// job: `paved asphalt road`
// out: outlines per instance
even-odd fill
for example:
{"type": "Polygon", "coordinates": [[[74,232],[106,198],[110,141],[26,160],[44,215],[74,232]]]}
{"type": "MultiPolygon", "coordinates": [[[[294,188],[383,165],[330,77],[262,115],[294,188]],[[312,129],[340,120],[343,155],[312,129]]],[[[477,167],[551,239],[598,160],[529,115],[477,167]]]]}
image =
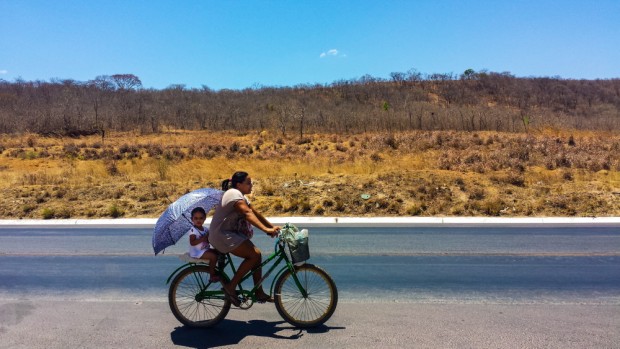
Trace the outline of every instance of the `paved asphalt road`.
{"type": "MultiPolygon", "coordinates": [[[[367,230],[312,231],[313,262],[326,268],[337,282],[341,297],[336,313],[323,327],[302,331],[292,328],[280,318],[273,305],[256,305],[248,311],[234,310],[217,328],[204,330],[184,328],[172,315],[166,301],[163,280],[179,263],[173,256],[175,248],[166,256],[151,257],[148,250],[150,231],[36,229],[0,230],[0,348],[226,348],[620,348],[620,235],[615,228],[596,229],[465,229],[367,230]]],[[[264,251],[269,251],[269,239],[256,240],[264,251]]]]}
{"type": "Polygon", "coordinates": [[[0,348],[270,348],[515,348],[620,348],[620,306],[616,305],[538,304],[409,304],[387,303],[340,303],[335,315],[325,326],[310,330],[297,330],[283,322],[272,305],[258,305],[247,311],[233,311],[218,327],[211,329],[192,329],[181,326],[171,314],[165,302],[78,301],[51,301],[21,300],[17,301],[0,301],[0,348]]]}

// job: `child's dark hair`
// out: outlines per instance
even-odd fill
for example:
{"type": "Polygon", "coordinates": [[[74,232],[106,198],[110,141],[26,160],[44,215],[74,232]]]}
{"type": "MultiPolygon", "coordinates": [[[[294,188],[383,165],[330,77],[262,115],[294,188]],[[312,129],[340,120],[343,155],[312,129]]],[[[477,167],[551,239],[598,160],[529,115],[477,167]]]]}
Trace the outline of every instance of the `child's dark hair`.
{"type": "Polygon", "coordinates": [[[191,217],[193,217],[195,213],[199,212],[200,213],[201,213],[206,216],[206,214],[205,210],[201,207],[198,207],[194,208],[191,212],[191,217]]]}
{"type": "Polygon", "coordinates": [[[248,175],[248,172],[239,171],[234,173],[230,179],[227,179],[222,182],[222,190],[226,191],[227,190],[231,188],[236,188],[236,184],[244,182],[248,175]]]}

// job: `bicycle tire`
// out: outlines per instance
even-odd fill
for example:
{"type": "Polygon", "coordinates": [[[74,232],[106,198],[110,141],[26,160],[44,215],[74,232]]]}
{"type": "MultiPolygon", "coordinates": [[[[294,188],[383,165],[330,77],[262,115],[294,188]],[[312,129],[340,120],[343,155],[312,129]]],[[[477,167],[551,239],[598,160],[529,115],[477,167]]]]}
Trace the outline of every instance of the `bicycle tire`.
{"type": "Polygon", "coordinates": [[[197,327],[206,328],[214,326],[226,317],[230,309],[231,302],[222,295],[214,297],[204,296],[204,291],[219,291],[221,287],[220,282],[208,284],[209,277],[208,266],[200,265],[194,265],[180,271],[173,280],[170,286],[168,298],[170,308],[175,317],[182,323],[190,327],[197,327]]]}
{"type": "Polygon", "coordinates": [[[336,286],[329,274],[322,269],[312,264],[305,264],[296,268],[296,273],[299,280],[302,285],[306,290],[308,296],[304,297],[295,282],[289,269],[280,276],[275,285],[274,299],[277,311],[283,319],[292,325],[301,328],[315,327],[324,323],[332,316],[336,308],[338,300],[338,294],[336,286]]]}

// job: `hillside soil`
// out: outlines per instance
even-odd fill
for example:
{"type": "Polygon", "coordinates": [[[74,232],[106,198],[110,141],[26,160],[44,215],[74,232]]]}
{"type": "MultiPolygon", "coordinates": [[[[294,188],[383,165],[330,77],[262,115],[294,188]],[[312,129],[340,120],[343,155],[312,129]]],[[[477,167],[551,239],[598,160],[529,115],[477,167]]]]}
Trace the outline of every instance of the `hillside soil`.
{"type": "Polygon", "coordinates": [[[620,136],[607,133],[548,129],[523,133],[420,131],[388,133],[288,135],[254,132],[243,134],[201,131],[168,131],[158,134],[116,133],[75,138],[60,138],[31,135],[5,135],[0,138],[0,219],[46,218],[158,217],[169,204],[184,193],[203,187],[220,188],[221,181],[240,169],[249,172],[255,183],[251,201],[266,216],[592,216],[620,216],[620,136]]]}

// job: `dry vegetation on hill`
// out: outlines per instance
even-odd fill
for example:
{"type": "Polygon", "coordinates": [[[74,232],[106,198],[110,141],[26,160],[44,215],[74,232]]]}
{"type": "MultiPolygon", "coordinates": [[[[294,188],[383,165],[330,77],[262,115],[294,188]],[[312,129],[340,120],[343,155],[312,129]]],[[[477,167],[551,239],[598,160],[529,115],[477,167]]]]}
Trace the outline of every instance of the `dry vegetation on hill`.
{"type": "Polygon", "coordinates": [[[198,187],[219,187],[219,183],[237,170],[249,171],[256,182],[253,203],[268,215],[393,216],[620,216],[620,135],[603,132],[565,131],[546,129],[522,133],[434,131],[373,132],[346,135],[316,134],[288,139],[266,131],[241,134],[226,132],[192,131],[172,131],[148,135],[126,132],[78,138],[41,137],[33,134],[0,136],[0,218],[157,217],[173,199],[198,187]]]}
{"type": "Polygon", "coordinates": [[[301,85],[293,87],[263,87],[250,89],[213,91],[207,87],[189,89],[181,85],[174,85],[162,90],[143,89],[139,77],[129,74],[102,76],[86,82],[70,80],[38,81],[31,82],[19,80],[12,83],[0,79],[0,133],[8,134],[30,132],[46,135],[74,136],[113,131],[138,131],[142,134],[158,133],[165,129],[251,132],[257,130],[266,130],[290,137],[311,134],[356,134],[375,131],[392,132],[399,130],[446,130],[469,131],[526,132],[529,126],[608,131],[620,131],[620,79],[598,80],[566,80],[558,78],[518,78],[508,73],[465,71],[460,77],[453,74],[423,74],[411,69],[408,73],[392,73],[390,81],[365,75],[358,79],[337,81],[327,85],[301,85]]]}
{"type": "Polygon", "coordinates": [[[269,215],[394,216],[620,216],[620,79],[587,81],[544,77],[518,78],[508,73],[466,70],[463,74],[422,74],[412,69],[405,73],[392,73],[389,80],[366,76],[325,85],[301,85],[293,87],[261,87],[236,91],[187,88],[178,84],[162,90],[143,89],[139,78],[131,74],[102,75],[86,83],[72,80],[0,82],[0,218],[147,217],[157,217],[174,198],[199,187],[216,187],[238,169],[250,172],[256,181],[254,204],[269,215]]]}

